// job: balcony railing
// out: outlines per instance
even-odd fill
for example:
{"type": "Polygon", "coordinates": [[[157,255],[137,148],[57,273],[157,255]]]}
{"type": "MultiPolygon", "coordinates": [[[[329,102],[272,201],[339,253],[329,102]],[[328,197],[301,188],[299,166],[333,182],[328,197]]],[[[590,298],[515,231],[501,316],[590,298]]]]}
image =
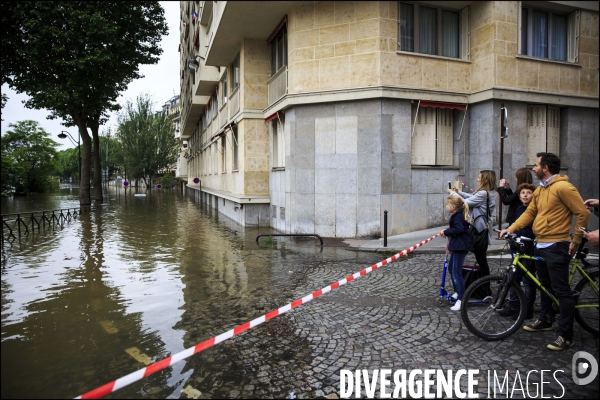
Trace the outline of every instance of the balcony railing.
{"type": "Polygon", "coordinates": [[[240,99],[239,93],[240,91],[238,87],[232,94],[229,99],[230,116],[231,118],[237,114],[239,112],[240,108],[240,104],[239,97],[240,99]]]}
{"type": "Polygon", "coordinates": [[[228,105],[227,103],[220,109],[218,119],[219,117],[219,128],[222,128],[227,123],[228,119],[228,105]]]}
{"type": "Polygon", "coordinates": [[[283,66],[268,82],[268,104],[271,105],[283,97],[287,92],[287,66],[283,66]]]}

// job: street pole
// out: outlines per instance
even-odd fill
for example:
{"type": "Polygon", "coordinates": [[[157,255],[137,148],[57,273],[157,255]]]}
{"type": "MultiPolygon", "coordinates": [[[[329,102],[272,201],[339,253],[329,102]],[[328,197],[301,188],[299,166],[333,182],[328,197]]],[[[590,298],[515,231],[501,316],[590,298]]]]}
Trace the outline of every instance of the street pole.
{"type": "MultiPolygon", "coordinates": [[[[501,181],[503,178],[503,164],[504,144],[504,140],[508,135],[507,123],[508,115],[507,110],[504,106],[504,103],[501,103],[500,122],[500,166],[499,177],[501,181]]],[[[502,202],[500,199],[499,205],[498,230],[502,230],[502,202]]]]}

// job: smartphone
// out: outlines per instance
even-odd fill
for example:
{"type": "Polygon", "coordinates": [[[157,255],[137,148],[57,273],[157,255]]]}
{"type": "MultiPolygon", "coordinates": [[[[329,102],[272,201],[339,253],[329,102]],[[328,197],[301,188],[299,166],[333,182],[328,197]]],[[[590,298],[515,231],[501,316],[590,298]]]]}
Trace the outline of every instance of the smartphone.
{"type": "Polygon", "coordinates": [[[587,233],[591,232],[587,229],[583,227],[579,227],[580,230],[586,233],[587,233]]]}
{"type": "Polygon", "coordinates": [[[451,191],[452,187],[451,181],[448,181],[448,189],[450,189],[451,191]]]}

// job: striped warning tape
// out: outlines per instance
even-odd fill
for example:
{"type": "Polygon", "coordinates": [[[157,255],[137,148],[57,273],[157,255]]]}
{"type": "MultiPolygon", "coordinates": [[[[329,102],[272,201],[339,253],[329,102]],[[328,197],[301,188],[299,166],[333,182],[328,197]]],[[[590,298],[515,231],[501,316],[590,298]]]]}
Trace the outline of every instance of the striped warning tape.
{"type": "Polygon", "coordinates": [[[462,181],[458,181],[468,189],[472,191],[474,193],[477,191],[471,188],[465,183],[462,181]]]}
{"type": "Polygon", "coordinates": [[[270,320],[277,316],[281,315],[324,294],[392,262],[422,246],[441,235],[437,234],[396,254],[382,261],[321,289],[251,321],[247,322],[228,331],[182,351],[130,374],[76,397],[78,399],[99,398],[116,391],[148,376],[215,345],[258,325],[270,320]]]}

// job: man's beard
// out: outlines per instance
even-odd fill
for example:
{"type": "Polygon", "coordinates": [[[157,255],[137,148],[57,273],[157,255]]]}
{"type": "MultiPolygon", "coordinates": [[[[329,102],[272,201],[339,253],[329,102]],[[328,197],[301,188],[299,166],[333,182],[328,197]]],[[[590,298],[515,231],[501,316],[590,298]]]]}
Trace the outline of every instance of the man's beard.
{"type": "Polygon", "coordinates": [[[543,180],[544,176],[544,175],[543,171],[538,171],[534,173],[537,175],[536,176],[539,180],[543,180]]]}

